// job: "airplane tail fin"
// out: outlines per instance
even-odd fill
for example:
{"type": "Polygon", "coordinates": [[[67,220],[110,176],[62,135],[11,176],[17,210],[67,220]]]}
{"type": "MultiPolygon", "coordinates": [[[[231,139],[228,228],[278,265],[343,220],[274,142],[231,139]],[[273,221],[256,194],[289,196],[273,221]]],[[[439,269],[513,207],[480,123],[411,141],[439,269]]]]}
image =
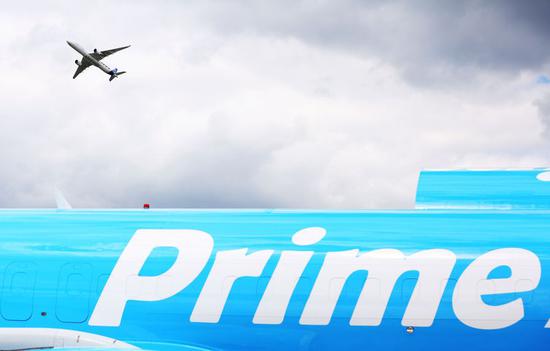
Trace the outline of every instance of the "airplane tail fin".
{"type": "Polygon", "coordinates": [[[113,70],[112,70],[110,74],[111,74],[110,79],[109,77],[109,81],[111,81],[116,78],[120,75],[124,74],[127,72],[125,71],[118,72],[118,71],[119,70],[115,69],[113,70]]]}
{"type": "Polygon", "coordinates": [[[427,170],[420,172],[416,197],[416,209],[476,209],[493,210],[512,209],[545,210],[550,209],[550,168],[534,168],[532,169],[498,170],[427,170]]]}

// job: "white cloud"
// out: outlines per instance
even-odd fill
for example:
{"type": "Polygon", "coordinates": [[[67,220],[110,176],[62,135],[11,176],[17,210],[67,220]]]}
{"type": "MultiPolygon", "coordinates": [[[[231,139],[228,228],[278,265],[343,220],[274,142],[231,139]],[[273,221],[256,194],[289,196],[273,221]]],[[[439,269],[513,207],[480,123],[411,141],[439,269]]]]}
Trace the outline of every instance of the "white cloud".
{"type": "MultiPolygon", "coordinates": [[[[36,2],[31,11],[16,2],[0,14],[0,30],[6,30],[0,41],[0,122],[1,206],[54,206],[53,185],[59,185],[75,207],[135,207],[144,202],[166,207],[288,207],[345,208],[412,207],[418,171],[423,168],[547,166],[548,159],[544,149],[543,126],[533,101],[543,97],[547,87],[534,83],[538,72],[528,67],[515,72],[475,68],[467,84],[450,84],[463,67],[460,62],[449,62],[449,85],[417,85],[406,72],[413,67],[377,48],[376,43],[354,50],[352,45],[361,45],[362,26],[331,34],[331,42],[323,46],[323,27],[307,21],[314,14],[327,13],[307,2],[302,4],[302,15],[288,19],[271,8],[253,8],[259,19],[237,28],[235,20],[252,16],[237,6],[229,7],[218,4],[137,1],[112,3],[100,1],[75,6],[73,2],[59,1],[55,7],[36,2]],[[94,46],[103,49],[131,43],[134,47],[106,59],[107,63],[130,72],[110,84],[105,74],[91,67],[73,82],[76,54],[64,42],[72,39],[92,50],[94,46]]],[[[374,17],[365,14],[369,29],[377,24],[374,17]]],[[[389,12],[385,18],[388,22],[403,15],[389,12]]],[[[434,72],[419,66],[417,74],[434,72]]],[[[353,10],[338,8],[340,15],[353,10]]],[[[431,62],[423,57],[415,63],[431,62]]],[[[400,35],[397,39],[410,47],[400,35]]],[[[447,74],[439,71],[438,80],[447,74]]]]}

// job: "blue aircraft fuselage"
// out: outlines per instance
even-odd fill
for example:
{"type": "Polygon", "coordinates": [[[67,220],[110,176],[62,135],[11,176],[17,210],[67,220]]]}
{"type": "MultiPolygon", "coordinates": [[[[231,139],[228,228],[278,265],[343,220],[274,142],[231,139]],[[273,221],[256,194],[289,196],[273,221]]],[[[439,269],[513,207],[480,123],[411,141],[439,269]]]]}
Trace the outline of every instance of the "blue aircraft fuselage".
{"type": "Polygon", "coordinates": [[[508,171],[456,171],[422,172],[415,202],[419,210],[398,211],[173,210],[0,210],[0,350],[83,347],[200,350],[334,350],[360,349],[379,350],[547,350],[550,344],[550,172],[546,169],[508,171]]]}
{"type": "Polygon", "coordinates": [[[160,345],[196,347],[225,350],[240,349],[402,349],[419,350],[516,349],[546,350],[550,344],[550,212],[546,210],[486,211],[456,210],[392,211],[265,211],[243,210],[146,210],[110,211],[2,210],[0,214],[0,328],[43,328],[80,331],[112,338],[140,347],[156,348],[160,345]]]}

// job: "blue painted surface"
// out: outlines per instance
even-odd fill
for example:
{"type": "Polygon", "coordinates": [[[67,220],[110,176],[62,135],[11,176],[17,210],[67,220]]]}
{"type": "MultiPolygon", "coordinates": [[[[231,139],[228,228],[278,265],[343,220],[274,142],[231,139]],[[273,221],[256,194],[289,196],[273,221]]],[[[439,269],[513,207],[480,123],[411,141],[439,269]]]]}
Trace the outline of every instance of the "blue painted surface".
{"type": "Polygon", "coordinates": [[[528,170],[459,170],[437,171],[422,171],[419,178],[416,196],[416,208],[425,209],[550,209],[550,173],[545,169],[530,169],[528,170]]]}
{"type": "MultiPolygon", "coordinates": [[[[204,346],[210,349],[258,349],[262,350],[299,349],[307,350],[352,349],[386,350],[391,349],[426,350],[444,348],[450,350],[481,349],[516,350],[520,349],[547,350],[550,343],[550,329],[544,327],[550,316],[550,211],[539,210],[489,211],[322,211],[180,210],[94,211],[0,210],[0,280],[3,284],[0,308],[0,327],[43,327],[79,330],[111,337],[145,347],[178,344],[204,346]],[[418,274],[411,271],[402,275],[396,284],[381,325],[374,327],[350,327],[349,320],[367,273],[357,271],[348,280],[330,323],[325,326],[301,326],[298,321],[326,253],[354,249],[368,251],[392,247],[408,254],[428,249],[449,249],[457,255],[457,261],[447,285],[433,325],[429,327],[417,327],[412,335],[407,334],[401,320],[418,274]],[[173,297],[157,302],[129,301],[120,327],[95,327],[88,325],[90,315],[117,260],[135,231],[146,229],[196,229],[209,233],[214,239],[214,250],[207,266],[191,284],[173,297]],[[451,302],[454,286],[464,270],[476,257],[498,248],[523,248],[537,254],[542,266],[541,280],[534,292],[484,297],[486,303],[499,305],[519,296],[525,300],[525,314],[522,320],[509,327],[497,330],[480,330],[467,326],[456,318],[451,302]],[[268,249],[276,250],[259,277],[239,278],[231,291],[219,324],[191,323],[189,317],[213,262],[216,251],[247,248],[252,251],[268,249]],[[266,285],[283,250],[299,250],[291,241],[292,234],[306,227],[324,227],[327,231],[326,238],[307,249],[315,251],[292,297],[283,323],[279,325],[254,325],[252,319],[266,285]]],[[[177,252],[168,248],[155,251],[144,266],[141,275],[157,275],[173,264],[177,252]]],[[[492,272],[490,278],[505,278],[511,273],[504,268],[492,272]]]]}

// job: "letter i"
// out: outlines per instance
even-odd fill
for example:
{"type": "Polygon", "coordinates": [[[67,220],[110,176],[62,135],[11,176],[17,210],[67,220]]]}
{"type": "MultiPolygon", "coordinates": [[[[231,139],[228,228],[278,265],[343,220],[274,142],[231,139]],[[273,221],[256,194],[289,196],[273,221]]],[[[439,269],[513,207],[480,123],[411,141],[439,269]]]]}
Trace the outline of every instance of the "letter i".
{"type": "MultiPolygon", "coordinates": [[[[304,270],[314,253],[313,251],[282,251],[280,258],[259,304],[253,319],[253,323],[258,324],[280,324],[283,320],[290,300],[298,281],[304,270]]],[[[295,233],[292,238],[292,242],[296,245],[301,246],[308,246],[318,243],[326,234],[326,230],[319,227],[309,227],[301,230],[295,233]]]]}

